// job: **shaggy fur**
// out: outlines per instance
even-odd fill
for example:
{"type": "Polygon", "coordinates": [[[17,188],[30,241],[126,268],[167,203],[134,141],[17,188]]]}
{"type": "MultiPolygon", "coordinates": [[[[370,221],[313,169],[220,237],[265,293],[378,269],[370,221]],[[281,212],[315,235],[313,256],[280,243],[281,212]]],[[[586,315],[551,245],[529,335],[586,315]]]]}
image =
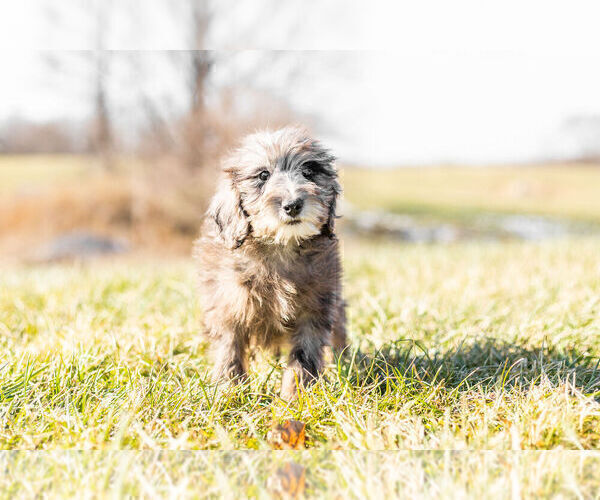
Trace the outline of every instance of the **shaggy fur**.
{"type": "Polygon", "coordinates": [[[333,155],[303,129],[287,128],[272,132],[261,132],[246,137],[239,148],[224,160],[222,175],[204,221],[202,235],[195,244],[195,256],[198,262],[206,331],[213,349],[215,379],[235,379],[246,374],[248,350],[254,346],[278,350],[287,344],[290,348],[288,363],[283,376],[281,394],[284,399],[294,399],[298,387],[318,377],[323,367],[324,348],[330,345],[340,350],[346,345],[344,305],[341,296],[341,272],[338,243],[335,233],[336,201],[340,191],[333,155]]]}

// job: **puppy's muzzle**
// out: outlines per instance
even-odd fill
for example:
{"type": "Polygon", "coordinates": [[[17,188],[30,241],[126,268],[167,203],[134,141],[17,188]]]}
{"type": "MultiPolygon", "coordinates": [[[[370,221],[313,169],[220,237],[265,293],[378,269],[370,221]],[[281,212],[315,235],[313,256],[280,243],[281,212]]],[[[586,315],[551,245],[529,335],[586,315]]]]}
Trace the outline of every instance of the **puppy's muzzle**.
{"type": "Polygon", "coordinates": [[[292,218],[297,217],[301,212],[303,208],[304,204],[304,200],[302,198],[298,198],[290,202],[285,202],[281,205],[285,214],[292,218]]]}

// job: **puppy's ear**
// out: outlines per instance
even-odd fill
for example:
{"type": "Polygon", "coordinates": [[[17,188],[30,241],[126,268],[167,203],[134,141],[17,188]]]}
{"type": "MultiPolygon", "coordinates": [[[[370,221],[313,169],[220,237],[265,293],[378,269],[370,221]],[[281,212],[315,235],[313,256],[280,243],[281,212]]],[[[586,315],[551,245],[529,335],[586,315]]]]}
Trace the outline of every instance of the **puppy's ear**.
{"type": "Polygon", "coordinates": [[[228,248],[233,249],[239,248],[250,233],[251,227],[246,214],[242,206],[241,198],[235,186],[232,178],[226,174],[221,179],[218,186],[217,191],[212,200],[208,210],[208,216],[213,219],[218,229],[220,235],[228,248]]]}
{"type": "Polygon", "coordinates": [[[341,192],[341,188],[337,179],[337,173],[336,177],[333,181],[331,189],[332,191],[332,196],[329,208],[328,220],[324,228],[325,232],[328,236],[333,237],[335,233],[335,219],[337,218],[336,211],[337,198],[338,198],[341,192]]]}

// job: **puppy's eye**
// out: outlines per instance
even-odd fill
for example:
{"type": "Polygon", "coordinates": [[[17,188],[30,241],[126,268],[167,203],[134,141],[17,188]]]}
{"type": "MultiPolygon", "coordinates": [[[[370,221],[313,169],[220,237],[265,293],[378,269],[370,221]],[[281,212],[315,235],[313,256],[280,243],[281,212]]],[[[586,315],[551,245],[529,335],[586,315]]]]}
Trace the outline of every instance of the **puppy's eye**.
{"type": "Polygon", "coordinates": [[[315,176],[318,165],[314,162],[308,162],[303,166],[302,171],[302,175],[308,180],[310,180],[315,176]]]}
{"type": "Polygon", "coordinates": [[[263,182],[267,181],[268,180],[270,176],[270,172],[266,170],[259,172],[258,178],[263,182]]]}

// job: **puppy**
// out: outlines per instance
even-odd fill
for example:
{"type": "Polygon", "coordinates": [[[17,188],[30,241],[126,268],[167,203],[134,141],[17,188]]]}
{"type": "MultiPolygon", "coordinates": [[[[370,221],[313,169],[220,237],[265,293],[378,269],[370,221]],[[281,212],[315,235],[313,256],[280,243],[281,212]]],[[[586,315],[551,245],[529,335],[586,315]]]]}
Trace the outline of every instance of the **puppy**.
{"type": "Polygon", "coordinates": [[[287,367],[283,375],[281,397],[292,401],[297,395],[297,389],[316,379],[322,371],[324,348],[329,345],[341,351],[346,345],[344,304],[341,295],[341,270],[338,241],[335,234],[336,203],[340,190],[334,156],[302,128],[288,127],[274,132],[259,132],[246,137],[239,148],[223,161],[221,177],[203,223],[201,236],[195,243],[194,255],[198,263],[206,332],[211,341],[215,380],[240,378],[246,375],[248,351],[255,346],[275,350],[287,345],[290,349],[287,367]]]}

